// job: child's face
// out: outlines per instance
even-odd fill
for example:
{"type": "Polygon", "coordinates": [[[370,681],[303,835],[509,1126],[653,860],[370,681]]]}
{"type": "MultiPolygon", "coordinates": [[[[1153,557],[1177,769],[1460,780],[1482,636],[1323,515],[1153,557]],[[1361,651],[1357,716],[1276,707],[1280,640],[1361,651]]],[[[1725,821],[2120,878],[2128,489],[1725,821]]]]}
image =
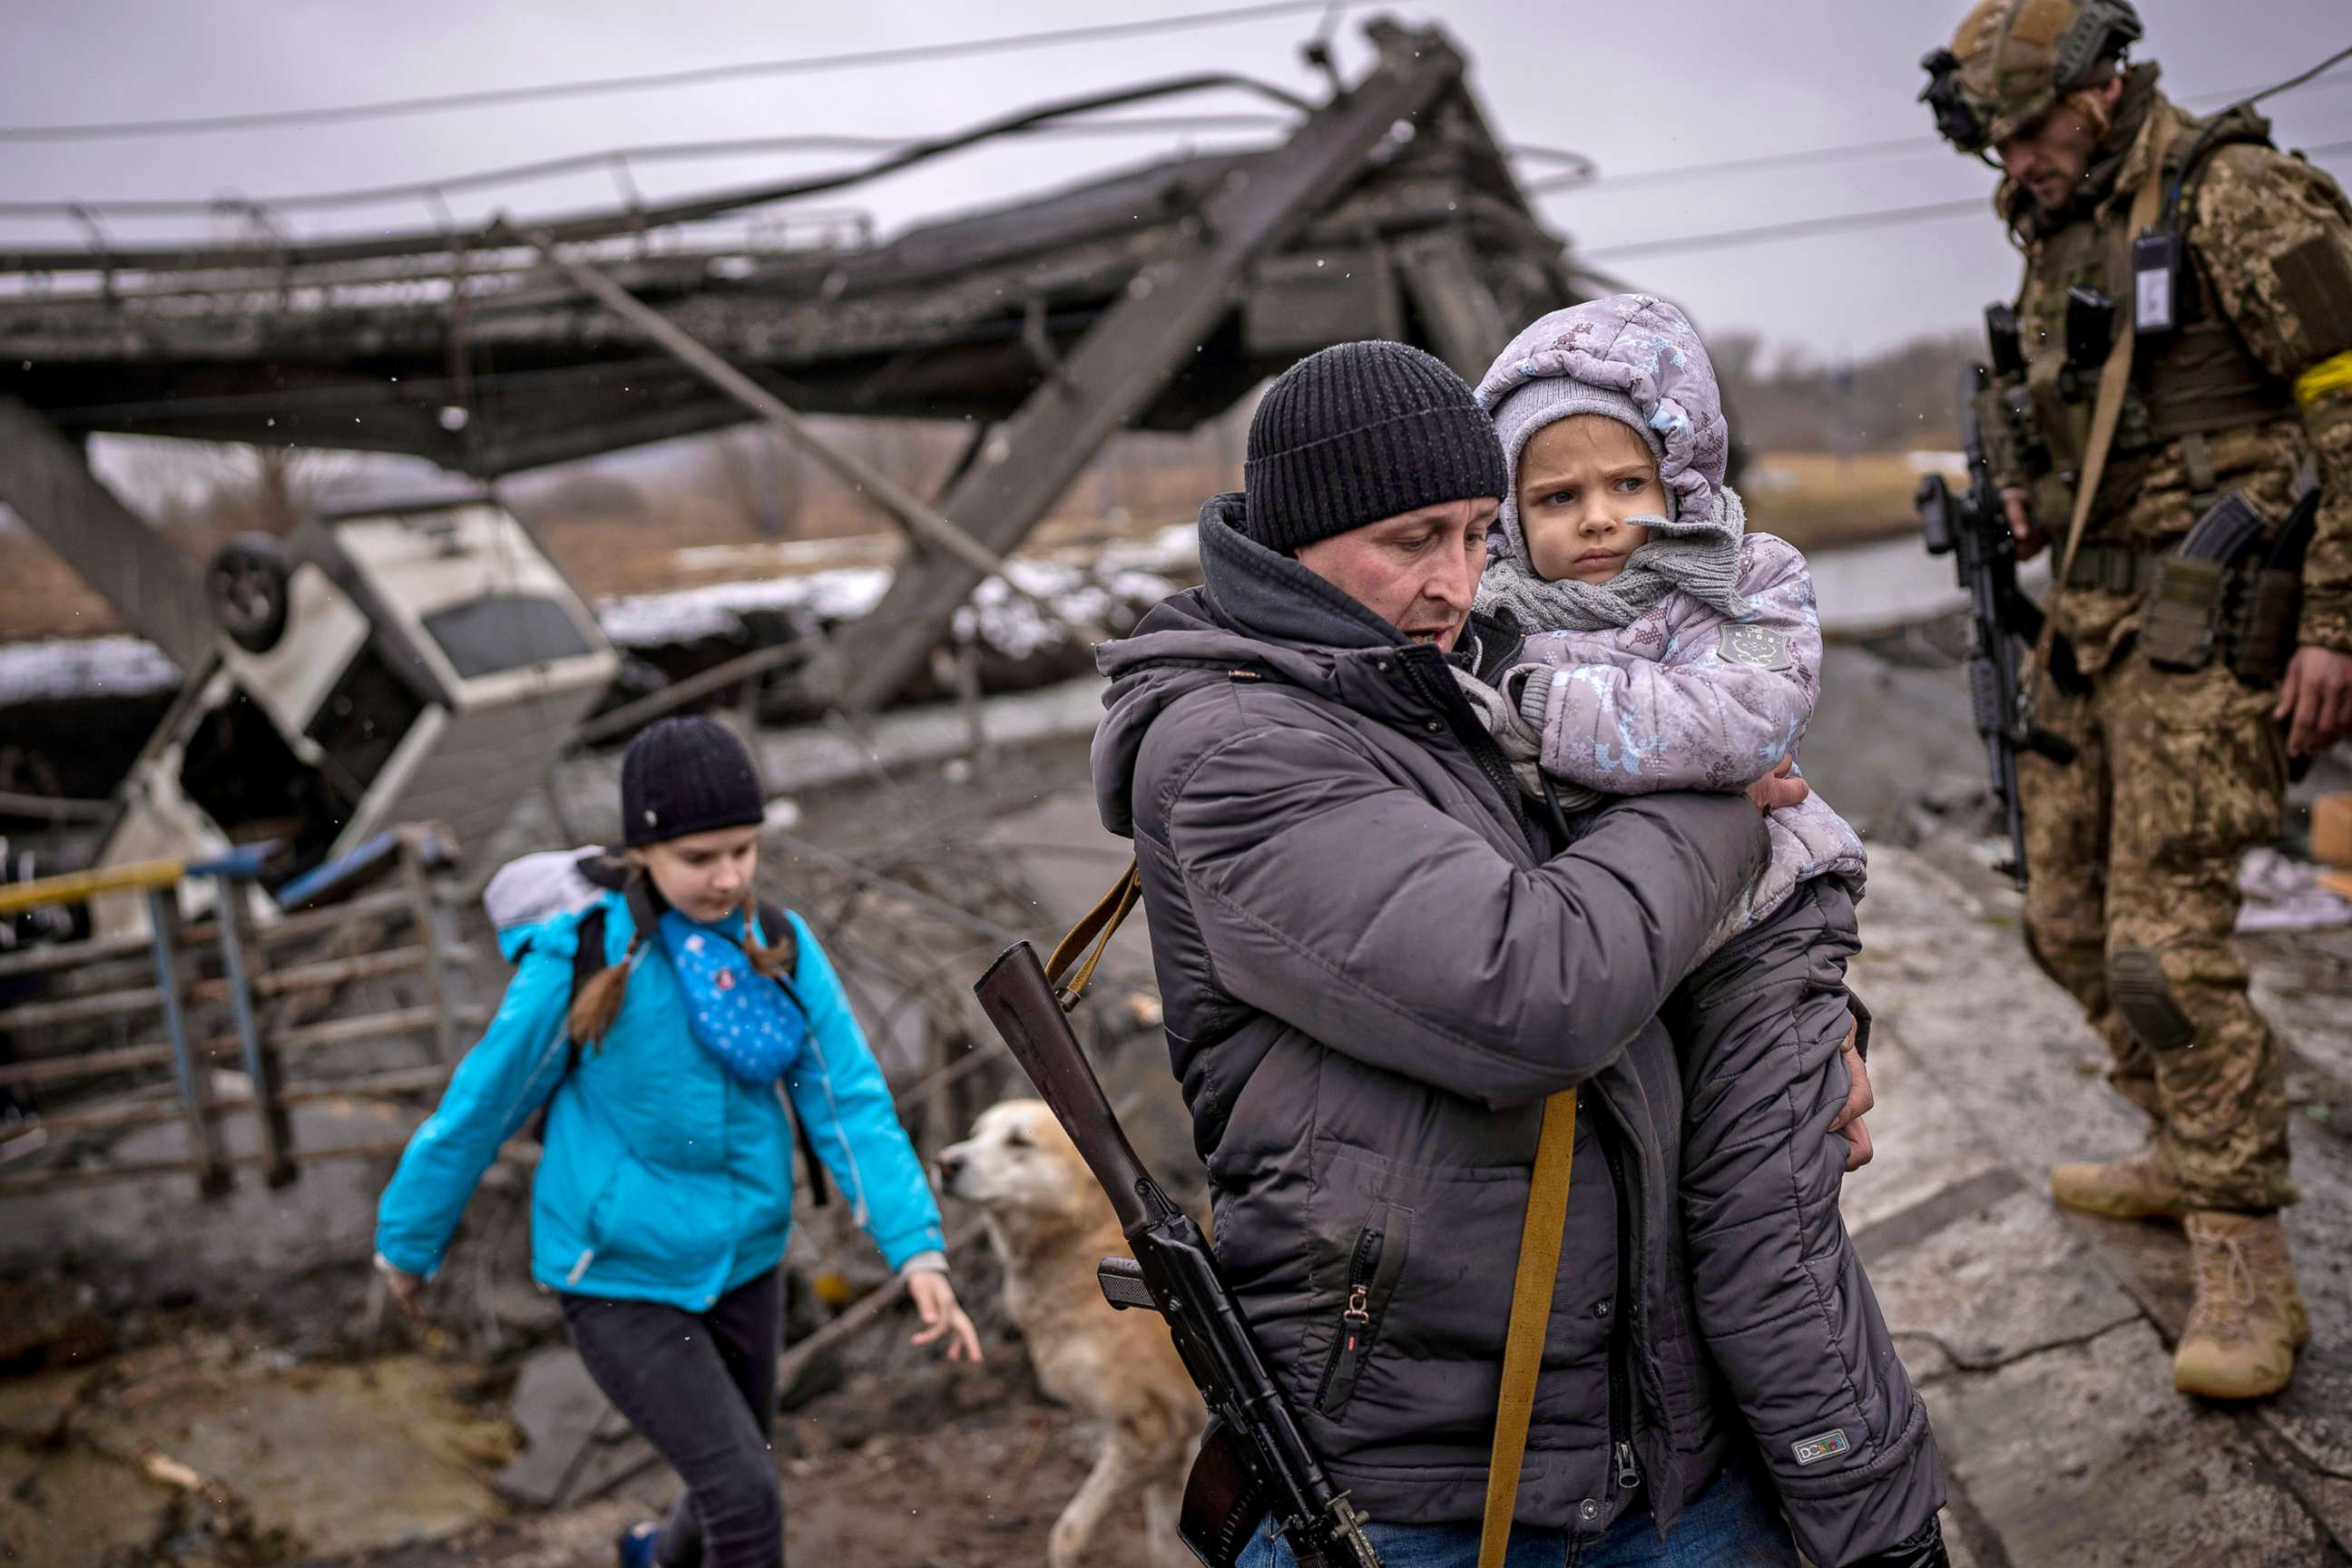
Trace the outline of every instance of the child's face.
{"type": "Polygon", "coordinates": [[[1624,521],[1641,515],[1664,516],[1666,501],[1655,462],[1643,440],[1622,421],[1588,413],[1557,420],[1538,429],[1521,450],[1516,501],[1534,572],[1545,580],[1605,584],[1620,574],[1632,552],[1649,539],[1650,528],[1624,521]]]}
{"type": "Polygon", "coordinates": [[[750,826],[696,833],[630,852],[644,867],[665,900],[689,919],[705,922],[716,921],[740,906],[757,869],[758,829],[750,826]]]}

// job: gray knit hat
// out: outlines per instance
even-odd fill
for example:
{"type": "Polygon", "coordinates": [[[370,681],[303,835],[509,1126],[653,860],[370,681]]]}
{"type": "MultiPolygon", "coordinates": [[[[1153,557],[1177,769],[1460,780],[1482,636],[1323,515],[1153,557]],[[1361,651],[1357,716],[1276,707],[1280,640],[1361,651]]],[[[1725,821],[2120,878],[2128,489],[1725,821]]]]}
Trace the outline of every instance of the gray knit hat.
{"type": "Polygon", "coordinates": [[[1337,345],[1303,359],[1273,382],[1255,412],[1247,437],[1244,533],[1280,552],[1422,507],[1465,500],[1507,498],[1511,483],[1492,424],[1462,378],[1432,354],[1394,342],[1367,341],[1337,345]]]}

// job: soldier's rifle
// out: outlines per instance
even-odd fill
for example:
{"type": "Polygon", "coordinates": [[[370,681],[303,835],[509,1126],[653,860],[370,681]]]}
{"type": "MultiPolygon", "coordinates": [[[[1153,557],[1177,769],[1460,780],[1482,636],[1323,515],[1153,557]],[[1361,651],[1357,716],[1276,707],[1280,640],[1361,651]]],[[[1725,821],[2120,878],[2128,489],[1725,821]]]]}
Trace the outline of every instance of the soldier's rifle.
{"type": "MultiPolygon", "coordinates": [[[[2005,868],[2021,890],[2027,883],[2027,859],[2016,763],[2021,752],[2031,752],[2064,765],[2075,760],[2075,749],[2063,738],[2033,724],[2021,675],[2021,647],[2032,644],[2042,633],[2042,612],[2018,586],[2016,543],[1979,424],[1978,410],[1992,382],[1984,364],[1970,365],[1961,389],[1960,417],[1968,475],[1965,489],[1956,496],[1942,474],[1923,478],[1914,497],[1929,553],[1953,555],[1959,585],[1969,595],[1972,623],[1968,674],[1974,723],[1984,742],[1991,786],[2002,810],[2012,855],[2005,868]]],[[[2071,649],[2061,638],[2053,644],[2052,677],[2063,689],[2075,684],[2071,649]]]]}

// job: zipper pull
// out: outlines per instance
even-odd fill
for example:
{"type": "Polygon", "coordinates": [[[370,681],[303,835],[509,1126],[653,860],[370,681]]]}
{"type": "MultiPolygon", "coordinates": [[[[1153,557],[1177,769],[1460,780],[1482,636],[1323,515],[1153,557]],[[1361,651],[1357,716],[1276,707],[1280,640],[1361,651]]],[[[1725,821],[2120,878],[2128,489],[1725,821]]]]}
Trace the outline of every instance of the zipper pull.
{"type": "Polygon", "coordinates": [[[1368,1300],[1368,1285],[1359,1283],[1351,1286],[1349,1300],[1343,1314],[1344,1320],[1360,1327],[1369,1322],[1368,1300]]]}
{"type": "Polygon", "coordinates": [[[1620,1440],[1615,1447],[1616,1467],[1616,1480],[1621,1489],[1630,1490],[1638,1488],[1641,1479],[1629,1441],[1620,1440]]]}

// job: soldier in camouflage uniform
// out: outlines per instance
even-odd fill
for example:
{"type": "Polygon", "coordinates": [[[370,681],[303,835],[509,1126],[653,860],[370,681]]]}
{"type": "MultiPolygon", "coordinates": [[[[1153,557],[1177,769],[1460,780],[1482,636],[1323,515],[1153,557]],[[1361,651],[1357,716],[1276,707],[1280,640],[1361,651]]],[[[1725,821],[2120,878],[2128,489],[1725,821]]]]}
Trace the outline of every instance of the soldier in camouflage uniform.
{"type": "Polygon", "coordinates": [[[2068,765],[2027,754],[2019,762],[2029,869],[2027,934],[2035,961],[2078,999],[2114,1055],[2111,1080],[2154,1124],[2149,1148],[2114,1165],[2061,1165],[2052,1175],[2057,1201],[2093,1213],[2183,1221],[2194,1253],[2196,1300],[2174,1361],[2178,1387],[2211,1397],[2260,1397],[2284,1387],[2308,1329],[2276,1210],[2293,1201],[2280,1040],[2249,999],[2247,966],[2232,946],[2240,853],[2277,831],[2290,753],[2317,754],[2352,728],[2352,209],[2330,177],[2269,145],[2266,122],[2246,107],[2200,121],[2158,90],[2157,65],[2125,59],[2140,25],[2124,0],[1982,0],[1927,65],[1939,129],[1966,153],[1990,151],[2004,171],[1996,205],[2027,260],[2017,311],[2023,358],[1994,456],[2022,556],[2067,533],[2104,361],[2136,329],[2130,379],[2077,552],[2052,607],[2081,679],[2040,681],[2034,718],[2078,749],[2068,765]],[[2279,680],[2250,688],[2219,658],[2189,671],[2152,664],[2145,632],[2156,565],[2220,495],[2234,489],[2279,520],[2308,463],[2324,488],[2303,572],[2296,647],[2279,680]],[[2147,181],[2180,194],[2158,222],[2182,239],[2177,287],[2147,298],[2149,258],[2134,252],[2130,209],[2147,181]],[[2068,291],[2084,289],[2117,301],[2111,338],[2077,329],[2069,363],[2068,291]]]}

